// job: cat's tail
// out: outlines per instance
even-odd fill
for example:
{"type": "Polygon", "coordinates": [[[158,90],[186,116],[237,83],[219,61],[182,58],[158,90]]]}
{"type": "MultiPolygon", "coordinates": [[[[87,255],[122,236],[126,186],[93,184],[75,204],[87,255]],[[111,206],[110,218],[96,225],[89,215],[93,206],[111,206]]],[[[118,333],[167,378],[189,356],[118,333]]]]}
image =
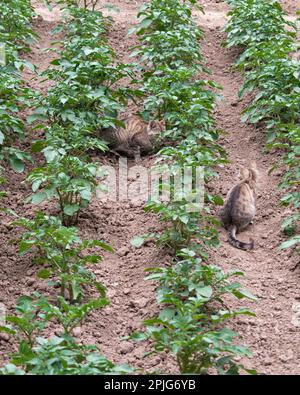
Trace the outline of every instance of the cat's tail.
{"type": "Polygon", "coordinates": [[[229,238],[228,240],[231,245],[236,248],[243,250],[250,250],[254,249],[254,240],[252,239],[250,239],[250,243],[248,243],[242,242],[236,239],[236,235],[237,227],[234,225],[232,225],[229,230],[229,238]]]}

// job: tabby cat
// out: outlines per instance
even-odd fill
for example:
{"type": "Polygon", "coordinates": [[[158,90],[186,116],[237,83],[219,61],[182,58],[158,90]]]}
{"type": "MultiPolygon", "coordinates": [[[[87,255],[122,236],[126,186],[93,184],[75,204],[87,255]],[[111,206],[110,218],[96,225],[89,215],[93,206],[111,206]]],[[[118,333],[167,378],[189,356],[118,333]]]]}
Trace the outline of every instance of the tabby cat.
{"type": "Polygon", "coordinates": [[[110,128],[102,129],[100,136],[102,138],[107,142],[112,151],[130,157],[135,157],[137,160],[141,154],[146,154],[152,151],[153,147],[152,139],[153,135],[162,131],[162,123],[157,121],[146,122],[136,115],[133,115],[124,120],[123,120],[125,127],[117,129],[115,128],[110,128]]]}
{"type": "Polygon", "coordinates": [[[241,168],[240,175],[241,180],[228,192],[225,202],[220,214],[221,219],[229,234],[229,238],[228,240],[231,245],[242,250],[250,250],[254,248],[254,242],[251,238],[250,243],[242,242],[236,239],[236,233],[243,231],[253,220],[256,214],[256,186],[259,173],[255,162],[252,162],[248,168],[241,168]]]}

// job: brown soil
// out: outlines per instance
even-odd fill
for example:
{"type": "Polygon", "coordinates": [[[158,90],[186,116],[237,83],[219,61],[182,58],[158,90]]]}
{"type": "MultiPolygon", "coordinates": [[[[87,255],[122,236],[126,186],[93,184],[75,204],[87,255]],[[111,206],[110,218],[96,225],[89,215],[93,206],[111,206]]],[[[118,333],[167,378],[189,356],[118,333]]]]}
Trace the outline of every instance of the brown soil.
{"type": "MultiPolygon", "coordinates": [[[[299,285],[300,270],[290,271],[298,261],[291,253],[278,251],[277,246],[283,239],[280,229],[280,224],[287,211],[279,206],[280,194],[277,189],[280,171],[268,176],[267,171],[278,158],[278,153],[264,153],[264,130],[240,123],[240,115],[249,99],[238,100],[237,93],[242,84],[242,76],[232,68],[236,58],[236,51],[221,47],[225,37],[223,30],[226,19],[227,6],[224,1],[202,1],[206,15],[195,13],[196,19],[205,32],[202,48],[212,73],[212,79],[223,86],[224,100],[218,104],[215,115],[219,127],[226,132],[220,141],[228,153],[231,164],[220,172],[220,177],[213,185],[216,191],[224,196],[236,178],[238,165],[255,158],[261,173],[258,202],[258,214],[253,226],[240,237],[247,241],[252,236],[256,242],[256,249],[250,253],[234,249],[227,243],[224,231],[220,229],[221,247],[213,252],[211,261],[229,270],[238,268],[245,272],[244,285],[259,298],[258,302],[245,303],[257,314],[256,318],[239,318],[231,325],[244,335],[244,342],[253,350],[253,358],[248,364],[261,372],[269,374],[300,374],[300,345],[299,328],[292,324],[293,305],[300,299],[299,285]]],[[[146,267],[167,264],[169,257],[151,243],[139,249],[133,249],[128,241],[134,236],[147,233],[160,227],[155,217],[143,211],[143,204],[123,202],[113,203],[101,203],[95,199],[82,216],[79,225],[80,235],[84,238],[105,240],[115,247],[116,254],[104,254],[104,260],[92,270],[107,287],[111,303],[109,307],[93,313],[77,333],[78,339],[88,343],[97,344],[106,356],[118,363],[125,362],[140,368],[172,370],[174,364],[170,356],[164,355],[145,359],[142,354],[148,350],[146,344],[122,341],[121,337],[141,327],[142,320],[153,315],[158,310],[155,300],[155,285],[144,280],[146,267]]],[[[0,238],[3,247],[0,251],[0,302],[4,303],[8,311],[12,311],[17,297],[35,290],[46,291],[46,285],[35,278],[36,268],[30,265],[30,256],[18,257],[17,248],[10,241],[16,237],[16,230],[9,225],[10,218],[1,213],[0,238]]],[[[110,34],[110,40],[122,61],[129,61],[129,48],[137,42],[134,36],[126,37],[128,29],[136,23],[136,14],[143,1],[111,0],[110,3],[118,7],[121,12],[103,11],[113,16],[114,22],[110,34]]],[[[35,20],[35,31],[40,35],[40,39],[29,56],[29,60],[43,70],[56,55],[41,51],[51,46],[52,38],[50,32],[60,18],[58,10],[50,12],[36,1],[37,11],[44,18],[35,20]]],[[[31,217],[35,208],[24,203],[24,199],[30,192],[28,185],[21,183],[26,177],[7,170],[9,196],[3,201],[3,206],[9,206],[21,215],[31,217]]],[[[8,355],[15,347],[15,341],[0,333],[0,365],[8,359],[8,355]]],[[[25,73],[24,77],[31,86],[45,93],[49,85],[30,73],[25,73]]],[[[297,7],[295,0],[281,1],[292,17],[297,7]]],[[[103,163],[117,165],[116,159],[112,156],[103,159],[103,163]]],[[[39,208],[55,214],[55,207],[48,204],[39,208]]],[[[142,159],[142,164],[149,167],[152,162],[152,157],[142,159]]]]}

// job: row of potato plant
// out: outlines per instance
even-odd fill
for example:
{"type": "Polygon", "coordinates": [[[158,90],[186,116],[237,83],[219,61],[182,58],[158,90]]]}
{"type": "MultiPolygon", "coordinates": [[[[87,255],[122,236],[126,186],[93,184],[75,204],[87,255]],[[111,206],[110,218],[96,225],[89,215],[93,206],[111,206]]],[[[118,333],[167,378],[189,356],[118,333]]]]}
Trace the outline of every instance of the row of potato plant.
{"type": "Polygon", "coordinates": [[[19,148],[15,143],[25,138],[25,124],[20,114],[25,108],[29,107],[34,96],[34,92],[28,88],[22,80],[21,71],[26,67],[33,69],[32,64],[23,60],[19,55],[29,51],[29,45],[37,38],[31,27],[31,21],[34,16],[33,10],[29,0],[13,0],[9,2],[1,2],[0,7],[0,160],[8,162],[14,171],[21,172],[24,170],[24,161],[32,160],[30,155],[19,148]]]}
{"type": "MultiPolygon", "coordinates": [[[[196,0],[153,0],[143,6],[139,14],[140,22],[132,31],[138,35],[140,42],[133,55],[140,57],[143,89],[146,96],[143,113],[146,119],[156,119],[165,123],[165,130],[160,137],[160,143],[164,146],[157,154],[157,165],[161,172],[167,166],[171,182],[167,183],[161,182],[159,186],[161,191],[169,188],[171,197],[170,201],[151,200],[146,206],[146,210],[155,212],[165,225],[165,231],[154,235],[158,244],[171,250],[175,258],[169,266],[149,269],[148,279],[158,281],[157,300],[162,309],[157,316],[144,322],[147,330],[131,335],[136,340],[152,339],[152,353],[169,352],[175,357],[180,373],[205,374],[218,372],[220,374],[237,374],[244,369],[251,374],[256,372],[245,368],[236,359],[250,356],[250,352],[246,347],[237,344],[236,339],[238,335],[226,326],[226,322],[239,314],[254,315],[247,309],[243,308],[231,310],[225,302],[228,297],[256,299],[244,289],[234,278],[243,274],[238,271],[225,272],[217,266],[208,263],[210,249],[218,246],[217,220],[211,213],[211,205],[224,203],[220,197],[205,192],[205,205],[203,209],[190,210],[192,203],[189,193],[200,193],[195,186],[196,181],[195,170],[203,167],[205,184],[217,175],[216,168],[226,163],[226,154],[218,142],[219,131],[215,127],[213,112],[220,87],[209,79],[200,79],[197,75],[210,72],[202,65],[203,58],[199,48],[199,40],[203,38],[203,33],[193,20],[192,11],[194,7],[201,12],[196,0]],[[193,190],[188,191],[180,187],[186,182],[193,185],[193,190]],[[181,179],[183,169],[190,175],[186,179],[181,179]],[[179,183],[174,180],[179,176],[179,183]]],[[[139,246],[148,235],[131,240],[134,245],[139,246]]]]}
{"type": "Polygon", "coordinates": [[[240,91],[240,96],[250,92],[255,94],[254,99],[244,112],[243,120],[259,126],[263,122],[266,127],[267,149],[279,149],[283,154],[281,159],[274,166],[273,170],[278,167],[283,168],[284,174],[278,187],[286,193],[281,200],[282,206],[291,206],[293,214],[286,218],[282,225],[283,232],[291,238],[280,245],[280,249],[295,247],[299,251],[300,238],[299,231],[300,215],[299,211],[300,203],[300,118],[300,62],[297,58],[297,51],[298,47],[295,41],[297,29],[296,23],[287,19],[287,15],[278,1],[272,0],[232,0],[228,2],[231,6],[230,17],[226,30],[228,36],[227,41],[227,47],[237,46],[242,50],[237,62],[237,66],[244,71],[245,79],[243,86],[240,91]]]}
{"type": "MultiPolygon", "coordinates": [[[[62,28],[67,29],[66,38],[61,44],[64,48],[59,59],[52,62],[56,69],[50,68],[44,74],[49,80],[58,82],[49,91],[45,98],[38,97],[33,103],[37,108],[28,118],[30,123],[41,120],[48,123],[35,125],[33,130],[44,129],[46,138],[33,143],[33,152],[43,151],[47,164],[43,167],[33,169],[26,180],[31,181],[34,194],[29,200],[33,203],[40,203],[46,198],[59,197],[62,218],[47,215],[37,211],[33,220],[19,217],[12,224],[25,230],[17,241],[20,254],[31,253],[35,264],[42,265],[42,269],[38,271],[38,277],[47,280],[53,291],[60,288],[60,295],[47,297],[36,292],[29,296],[21,296],[17,302],[15,315],[7,315],[5,324],[0,330],[16,337],[19,344],[18,351],[13,354],[9,363],[0,369],[0,374],[17,375],[27,374],[50,375],[77,375],[81,374],[130,373],[132,369],[124,365],[116,365],[100,354],[96,346],[78,344],[73,335],[73,329],[82,324],[88,314],[97,309],[107,306],[109,302],[106,296],[106,289],[86,266],[102,260],[96,249],[112,251],[110,246],[97,240],[81,240],[75,227],[65,226],[73,223],[73,215],[78,216],[78,211],[91,197],[91,193],[96,185],[96,165],[88,159],[87,151],[93,149],[105,150],[104,144],[94,133],[99,126],[115,124],[117,120],[117,113],[125,99],[127,93],[110,87],[117,81],[128,73],[126,65],[113,65],[113,53],[103,36],[108,26],[108,22],[100,12],[90,11],[86,8],[74,7],[73,2],[62,6],[69,16],[62,28]],[[54,322],[58,329],[55,336],[48,337],[46,331],[50,322],[54,322]]],[[[29,1],[14,1],[14,19],[1,17],[10,26],[16,26],[15,37],[22,37],[21,32],[18,36],[19,17],[32,11],[29,1]]],[[[7,92],[7,97],[14,101],[11,92],[7,92]]],[[[33,36],[28,19],[26,26],[33,36]]]]}

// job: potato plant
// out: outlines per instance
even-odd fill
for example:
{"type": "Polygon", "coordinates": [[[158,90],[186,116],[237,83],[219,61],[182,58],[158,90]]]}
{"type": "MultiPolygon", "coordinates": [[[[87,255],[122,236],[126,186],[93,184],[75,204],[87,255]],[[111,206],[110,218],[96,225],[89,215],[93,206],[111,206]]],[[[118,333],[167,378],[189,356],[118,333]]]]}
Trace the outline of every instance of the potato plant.
{"type": "Polygon", "coordinates": [[[51,217],[47,216],[42,213],[37,213],[35,218],[32,220],[22,218],[13,222],[14,225],[26,229],[19,241],[19,251],[22,255],[29,252],[34,252],[35,256],[34,260],[37,264],[45,266],[38,273],[38,277],[45,279],[54,278],[54,284],[59,285],[61,297],[68,299],[72,303],[80,301],[84,296],[84,286],[90,286],[95,287],[105,302],[105,287],[100,283],[96,281],[96,277],[91,271],[87,269],[87,265],[98,263],[103,258],[97,254],[88,254],[85,250],[96,248],[112,252],[112,248],[105,243],[97,240],[81,240],[78,235],[77,228],[63,227],[58,217],[51,217]]]}
{"type": "Polygon", "coordinates": [[[3,42],[12,47],[17,51],[29,50],[29,45],[38,37],[33,31],[31,27],[31,22],[35,14],[32,6],[30,0],[11,0],[7,2],[3,1],[0,5],[0,42],[3,42]]]}
{"type": "Polygon", "coordinates": [[[0,327],[0,331],[6,332],[18,339],[19,343],[19,347],[18,351],[12,354],[10,362],[0,369],[0,375],[95,375],[111,373],[112,374],[126,374],[134,372],[129,366],[123,365],[115,365],[98,352],[97,346],[91,345],[84,345],[78,344],[72,336],[71,332],[73,328],[81,323],[93,309],[104,307],[96,301],[92,301],[88,303],[77,306],[70,305],[64,300],[60,300],[60,307],[53,305],[43,296],[35,292],[32,296],[23,296],[19,298],[16,307],[16,314],[7,317],[8,325],[0,327]],[[42,337],[43,332],[50,320],[64,326],[64,332],[51,338],[42,337]]]}
{"type": "Polygon", "coordinates": [[[98,185],[96,177],[97,169],[96,164],[86,162],[75,156],[65,155],[58,160],[54,159],[45,166],[33,169],[27,177],[27,181],[32,183],[33,194],[29,196],[28,201],[34,204],[39,204],[46,200],[50,200],[55,199],[58,203],[61,215],[62,221],[65,226],[74,226],[78,221],[81,210],[87,207],[96,191],[98,185]]]}
{"type": "MultiPolygon", "coordinates": [[[[141,44],[136,49],[135,53],[140,55],[143,69],[143,81],[144,91],[147,96],[144,102],[144,114],[149,118],[163,119],[166,127],[160,137],[160,141],[171,145],[161,149],[158,155],[158,162],[163,161],[181,169],[185,166],[192,170],[197,166],[204,166],[206,170],[206,181],[213,172],[209,170],[212,164],[217,165],[226,162],[225,152],[217,144],[219,133],[214,126],[213,112],[217,95],[213,90],[221,87],[209,80],[195,80],[195,73],[199,70],[204,70],[201,64],[202,56],[199,50],[198,39],[203,35],[191,18],[191,10],[189,5],[183,2],[167,0],[162,2],[153,2],[143,7],[139,15],[143,18],[135,30],[139,36],[141,44]],[[189,56],[184,52],[183,48],[188,48],[189,56]],[[190,30],[190,34],[180,33],[190,30]],[[186,39],[185,45],[180,39],[186,39]],[[205,159],[200,165],[201,158],[205,159]]],[[[180,249],[191,241],[196,235],[202,234],[197,225],[201,220],[205,223],[205,216],[188,213],[186,204],[184,200],[169,205],[152,202],[147,207],[158,213],[164,221],[174,223],[161,239],[165,245],[176,246],[180,249]],[[181,222],[180,218],[184,218],[185,224],[181,222]]]]}
{"type": "Polygon", "coordinates": [[[84,9],[90,9],[94,11],[96,7],[100,2],[100,0],[45,0],[46,3],[51,6],[53,4],[58,4],[63,9],[68,9],[68,8],[73,6],[84,9]]]}
{"type": "Polygon", "coordinates": [[[253,316],[254,314],[243,308],[231,311],[222,300],[226,294],[238,299],[248,298],[255,299],[249,292],[243,289],[239,283],[230,279],[243,274],[239,272],[224,273],[220,268],[210,265],[203,265],[202,259],[196,257],[194,249],[182,249],[179,254],[179,260],[169,268],[157,268],[149,269],[150,274],[147,280],[157,280],[160,285],[157,291],[157,300],[163,307],[158,317],[144,321],[147,331],[140,333],[135,333],[131,336],[137,340],[151,339],[153,343],[153,351],[157,353],[168,351],[175,356],[181,374],[209,374],[215,370],[220,374],[238,374],[240,370],[244,370],[251,374],[255,374],[255,370],[246,370],[243,365],[236,362],[234,357],[241,356],[251,356],[250,351],[245,347],[237,344],[234,340],[239,335],[223,326],[225,322],[239,315],[248,315],[253,316]]]}
{"type": "Polygon", "coordinates": [[[85,10],[81,8],[70,7],[70,17],[64,26],[67,35],[65,40],[61,43],[64,48],[59,58],[51,62],[55,68],[51,67],[43,73],[48,79],[56,82],[55,86],[49,89],[48,94],[32,115],[31,120],[48,118],[51,123],[57,123],[66,127],[80,126],[85,127],[93,127],[95,137],[101,127],[107,127],[120,125],[117,119],[118,114],[126,103],[128,98],[132,97],[139,92],[134,89],[118,87],[117,82],[124,78],[134,79],[131,66],[115,62],[115,53],[107,43],[105,35],[109,22],[103,17],[102,12],[85,10]]]}

